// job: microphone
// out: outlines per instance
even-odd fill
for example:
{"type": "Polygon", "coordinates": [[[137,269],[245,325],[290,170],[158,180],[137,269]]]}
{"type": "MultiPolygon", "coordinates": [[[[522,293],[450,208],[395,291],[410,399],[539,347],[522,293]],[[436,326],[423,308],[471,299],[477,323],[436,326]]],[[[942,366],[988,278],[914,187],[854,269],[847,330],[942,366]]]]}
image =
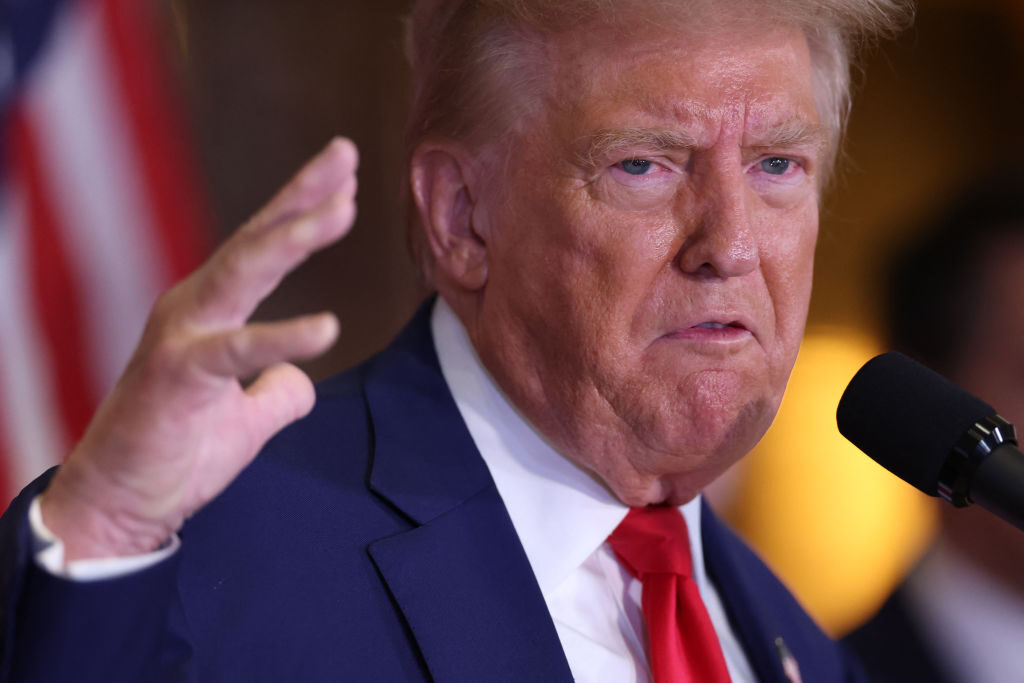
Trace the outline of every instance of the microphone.
{"type": "Polygon", "coordinates": [[[975,503],[1024,531],[1024,454],[1018,448],[1014,427],[987,404],[933,371],[900,353],[890,352],[876,357],[863,366],[850,382],[839,403],[837,421],[840,433],[886,469],[928,495],[941,497],[959,508],[975,503]]]}

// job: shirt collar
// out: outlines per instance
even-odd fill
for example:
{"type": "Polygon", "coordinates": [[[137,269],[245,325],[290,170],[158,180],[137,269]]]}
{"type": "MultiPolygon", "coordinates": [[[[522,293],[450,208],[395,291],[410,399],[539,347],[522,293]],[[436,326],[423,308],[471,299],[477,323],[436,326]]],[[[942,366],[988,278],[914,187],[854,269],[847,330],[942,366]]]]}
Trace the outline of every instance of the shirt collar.
{"type": "MultiPolygon", "coordinates": [[[[439,297],[432,313],[431,325],[441,369],[460,413],[497,486],[543,593],[548,595],[601,546],[626,515],[629,508],[620,502],[593,476],[558,453],[539,431],[516,409],[484,368],[463,326],[447,303],[439,297]]],[[[700,518],[701,510],[699,496],[680,508],[688,525],[694,576],[701,590],[708,580],[704,568],[700,518]]]]}

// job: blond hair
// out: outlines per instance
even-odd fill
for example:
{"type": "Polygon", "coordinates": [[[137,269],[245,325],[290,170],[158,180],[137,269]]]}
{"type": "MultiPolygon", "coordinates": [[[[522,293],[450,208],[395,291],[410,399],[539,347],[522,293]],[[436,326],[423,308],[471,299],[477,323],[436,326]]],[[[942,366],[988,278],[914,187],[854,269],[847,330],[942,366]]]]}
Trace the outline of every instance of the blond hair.
{"type": "MultiPolygon", "coordinates": [[[[474,149],[513,133],[540,104],[547,73],[544,65],[546,40],[558,33],[593,21],[612,25],[645,20],[657,25],[712,32],[726,24],[769,21],[800,27],[807,38],[814,70],[814,91],[820,116],[832,135],[831,155],[835,158],[850,110],[850,67],[859,47],[898,32],[908,24],[914,11],[910,0],[417,0],[406,25],[406,49],[413,73],[413,98],[406,132],[407,160],[425,138],[436,136],[460,141],[474,149]]],[[[425,280],[431,284],[433,257],[424,239],[415,207],[409,202],[409,246],[425,280]]]]}

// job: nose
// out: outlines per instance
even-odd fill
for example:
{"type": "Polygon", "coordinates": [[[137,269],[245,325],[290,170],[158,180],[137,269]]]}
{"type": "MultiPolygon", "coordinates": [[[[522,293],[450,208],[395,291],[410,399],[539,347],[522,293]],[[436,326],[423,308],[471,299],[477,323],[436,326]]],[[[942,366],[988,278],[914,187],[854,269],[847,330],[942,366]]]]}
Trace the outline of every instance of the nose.
{"type": "Polygon", "coordinates": [[[749,190],[741,168],[717,170],[709,174],[691,190],[693,194],[678,203],[681,222],[688,227],[678,257],[679,268],[685,273],[713,279],[723,279],[743,276],[757,269],[760,262],[758,242],[748,194],[749,190]]]}

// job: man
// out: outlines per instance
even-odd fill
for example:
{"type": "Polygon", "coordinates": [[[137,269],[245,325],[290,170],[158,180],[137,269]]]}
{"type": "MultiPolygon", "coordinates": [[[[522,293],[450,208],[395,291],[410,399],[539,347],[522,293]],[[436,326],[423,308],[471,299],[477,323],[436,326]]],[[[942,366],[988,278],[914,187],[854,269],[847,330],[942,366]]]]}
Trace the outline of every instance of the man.
{"type": "MultiPolygon", "coordinates": [[[[891,345],[933,368],[985,400],[1019,428],[1024,424],[1024,215],[1024,177],[1016,170],[1005,169],[979,180],[938,215],[917,239],[905,246],[892,265],[887,294],[887,325],[891,345]]],[[[1017,679],[1024,668],[1024,659],[1019,644],[1024,636],[1024,538],[1020,531],[980,508],[957,509],[943,503],[940,507],[941,531],[937,543],[872,620],[847,637],[868,668],[873,681],[904,681],[910,677],[932,681],[998,682],[1017,679]]]]}
{"type": "Polygon", "coordinates": [[[701,506],[700,490],[755,445],[775,414],[801,338],[808,303],[820,194],[834,159],[846,108],[850,44],[897,22],[901,7],[885,2],[707,3],[454,1],[418,4],[410,23],[410,52],[417,74],[409,137],[415,249],[438,291],[388,351],[318,388],[313,413],[260,448],[271,435],[312,408],[313,388],[286,360],[318,354],[334,340],[337,325],[328,315],[246,326],[251,310],[291,266],[346,232],[353,218],[355,151],[336,141],[195,274],[160,300],[127,372],[64,467],[24,492],[6,517],[4,664],[15,681],[86,671],[97,679],[284,680],[798,680],[846,680],[855,671],[762,565],[701,506]],[[637,545],[622,521],[653,516],[670,520],[665,542],[679,567],[648,572],[626,549],[637,545]],[[682,609],[652,603],[661,589],[680,590],[682,609]]]}

